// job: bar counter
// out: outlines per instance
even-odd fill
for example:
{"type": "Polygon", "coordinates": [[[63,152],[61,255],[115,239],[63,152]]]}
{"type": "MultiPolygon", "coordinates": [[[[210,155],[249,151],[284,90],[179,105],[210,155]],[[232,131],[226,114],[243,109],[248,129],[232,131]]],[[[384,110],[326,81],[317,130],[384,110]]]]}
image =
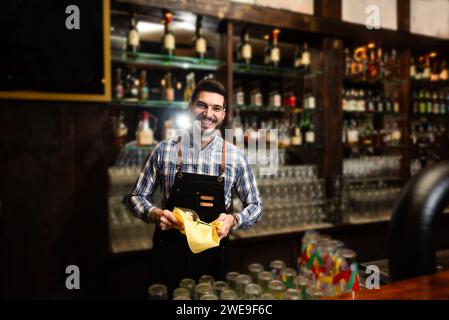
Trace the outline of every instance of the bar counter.
{"type": "Polygon", "coordinates": [[[365,290],[358,293],[351,293],[345,294],[332,298],[332,300],[442,300],[449,299],[449,270],[447,271],[443,271],[433,274],[396,282],[386,285],[381,286],[381,288],[377,290],[365,290]]]}

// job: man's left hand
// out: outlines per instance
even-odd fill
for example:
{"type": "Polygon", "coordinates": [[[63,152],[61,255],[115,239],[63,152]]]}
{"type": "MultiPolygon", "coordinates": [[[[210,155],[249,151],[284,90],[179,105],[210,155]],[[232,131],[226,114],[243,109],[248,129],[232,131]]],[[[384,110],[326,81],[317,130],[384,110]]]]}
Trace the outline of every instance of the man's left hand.
{"type": "Polygon", "coordinates": [[[222,225],[220,229],[217,229],[217,232],[220,237],[220,239],[222,239],[227,236],[228,236],[229,232],[233,226],[234,222],[234,219],[232,215],[230,215],[222,213],[222,214],[219,215],[219,216],[215,221],[219,222],[218,221],[222,222],[222,225]]]}

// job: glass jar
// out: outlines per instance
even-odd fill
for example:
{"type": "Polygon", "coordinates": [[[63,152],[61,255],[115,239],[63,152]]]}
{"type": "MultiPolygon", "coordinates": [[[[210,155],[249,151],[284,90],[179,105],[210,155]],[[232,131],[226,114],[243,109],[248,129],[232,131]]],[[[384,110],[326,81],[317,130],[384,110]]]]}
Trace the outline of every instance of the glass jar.
{"type": "Polygon", "coordinates": [[[237,290],[235,290],[239,297],[240,298],[242,298],[244,295],[246,285],[252,283],[252,278],[248,275],[244,274],[240,274],[237,278],[236,289],[237,290]]]}
{"type": "Polygon", "coordinates": [[[239,298],[237,294],[234,290],[228,289],[224,289],[226,290],[223,290],[220,296],[220,299],[223,300],[238,300],[238,298],[239,298]]]}
{"type": "Polygon", "coordinates": [[[148,290],[148,298],[151,300],[167,300],[168,298],[167,290],[168,292],[167,286],[166,286],[162,284],[154,284],[150,286],[148,290]]]}
{"type": "Polygon", "coordinates": [[[198,300],[204,295],[208,294],[212,294],[213,292],[212,286],[208,283],[201,283],[195,286],[195,299],[198,300]]]}
{"type": "Polygon", "coordinates": [[[287,266],[285,264],[282,260],[275,260],[270,263],[270,267],[272,272],[273,278],[274,279],[280,280],[280,271],[287,266]]]}
{"type": "Polygon", "coordinates": [[[252,263],[254,264],[250,264],[248,267],[249,272],[253,280],[253,282],[257,282],[257,276],[260,272],[264,271],[264,266],[258,263],[252,263]]]}
{"type": "Polygon", "coordinates": [[[284,292],[285,288],[282,282],[278,280],[271,280],[268,285],[268,287],[269,293],[273,295],[276,300],[283,300],[284,298],[284,292]]]}
{"type": "Polygon", "coordinates": [[[257,276],[257,281],[258,283],[261,287],[264,292],[268,292],[268,285],[271,280],[273,280],[273,276],[271,272],[265,271],[261,271],[257,276]]]}
{"type": "Polygon", "coordinates": [[[288,288],[294,288],[295,284],[294,285],[294,280],[296,276],[296,272],[294,269],[290,268],[283,268],[280,273],[281,275],[281,280],[285,287],[288,288]]]}
{"type": "Polygon", "coordinates": [[[199,282],[200,283],[208,283],[212,286],[215,281],[214,277],[210,275],[204,275],[200,277],[199,282]]]}
{"type": "Polygon", "coordinates": [[[179,300],[179,298],[184,298],[181,300],[186,300],[186,298],[191,299],[190,292],[190,291],[186,288],[179,287],[175,289],[172,294],[173,300],[179,300]]]}
{"type": "Polygon", "coordinates": [[[222,281],[216,281],[213,285],[214,293],[219,297],[224,290],[228,289],[228,284],[226,282],[222,281]]]}
{"type": "Polygon", "coordinates": [[[193,298],[194,297],[195,287],[196,284],[194,280],[190,278],[185,278],[180,281],[179,286],[181,288],[185,288],[189,290],[191,298],[193,298]]]}
{"type": "Polygon", "coordinates": [[[263,293],[262,289],[258,284],[250,283],[251,284],[247,284],[244,290],[244,299],[247,300],[255,300],[259,299],[262,295],[263,293]]]}
{"type": "Polygon", "coordinates": [[[237,290],[236,289],[237,278],[239,274],[238,272],[228,272],[226,275],[226,281],[228,285],[229,288],[233,290],[237,290]]]}

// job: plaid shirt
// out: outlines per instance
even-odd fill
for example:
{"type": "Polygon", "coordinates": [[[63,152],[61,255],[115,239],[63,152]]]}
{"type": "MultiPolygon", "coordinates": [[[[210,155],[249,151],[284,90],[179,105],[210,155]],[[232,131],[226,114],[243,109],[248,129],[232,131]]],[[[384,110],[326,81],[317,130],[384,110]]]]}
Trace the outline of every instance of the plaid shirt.
{"type": "MultiPolygon", "coordinates": [[[[129,198],[129,209],[133,215],[145,221],[150,222],[149,215],[153,206],[149,200],[157,187],[161,187],[161,202],[163,207],[169,197],[174,181],[176,173],[176,139],[168,139],[158,144],[148,159],[132,193],[129,198]]],[[[226,148],[225,189],[225,206],[229,210],[232,199],[232,190],[234,190],[244,205],[244,209],[236,214],[238,219],[238,224],[236,228],[245,229],[250,227],[259,221],[262,215],[261,202],[253,173],[246,156],[243,151],[228,142],[226,148]]],[[[197,147],[191,147],[189,143],[179,143],[182,152],[183,172],[207,175],[218,176],[221,162],[221,152],[223,140],[220,136],[216,135],[210,143],[201,150],[197,147]]]]}

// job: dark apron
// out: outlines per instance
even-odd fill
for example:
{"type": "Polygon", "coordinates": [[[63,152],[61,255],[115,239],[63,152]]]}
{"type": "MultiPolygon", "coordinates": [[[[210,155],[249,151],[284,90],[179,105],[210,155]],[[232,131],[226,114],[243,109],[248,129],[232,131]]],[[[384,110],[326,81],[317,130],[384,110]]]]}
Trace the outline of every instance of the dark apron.
{"type": "MultiPolygon", "coordinates": [[[[186,236],[176,229],[163,231],[157,228],[153,237],[152,262],[152,283],[161,283],[167,285],[170,291],[178,287],[179,281],[184,278],[191,278],[197,281],[204,274],[212,275],[216,279],[224,279],[224,274],[227,267],[226,249],[228,241],[227,237],[220,241],[220,245],[197,254],[193,254],[188,246],[186,236]]],[[[179,139],[177,145],[177,171],[172,189],[164,208],[171,211],[176,207],[188,208],[196,211],[202,221],[209,223],[215,220],[222,213],[226,213],[224,190],[225,153],[226,141],[223,142],[219,176],[202,175],[182,172],[182,156],[179,139]]]]}

